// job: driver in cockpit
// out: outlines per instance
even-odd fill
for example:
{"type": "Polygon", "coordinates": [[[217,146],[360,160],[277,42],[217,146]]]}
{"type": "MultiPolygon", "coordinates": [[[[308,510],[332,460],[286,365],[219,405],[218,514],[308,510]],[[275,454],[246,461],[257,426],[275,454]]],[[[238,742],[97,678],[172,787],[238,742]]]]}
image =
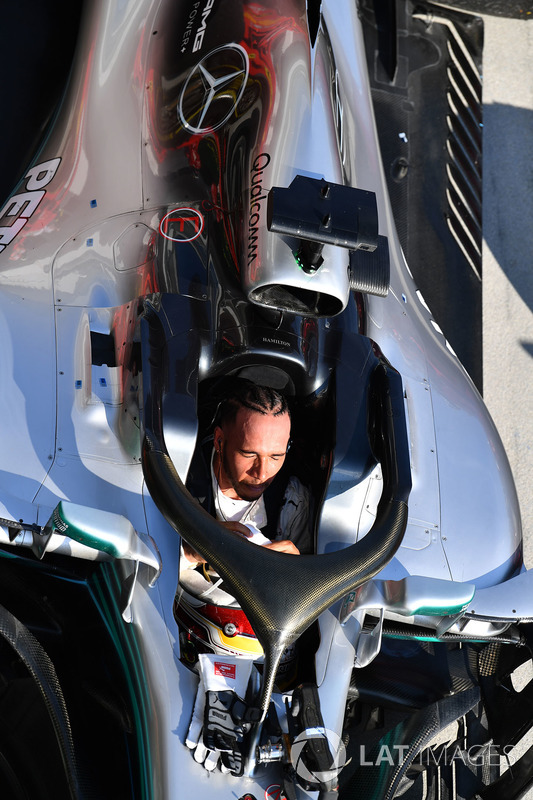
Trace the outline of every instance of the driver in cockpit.
{"type": "MultiPolygon", "coordinates": [[[[189,489],[200,501],[204,507],[224,525],[248,538],[253,542],[275,550],[293,554],[313,552],[309,520],[309,492],[295,475],[285,476],[283,469],[290,442],[291,418],[286,398],[273,389],[242,380],[237,383],[235,390],[221,404],[215,420],[214,434],[211,449],[207,456],[210,466],[210,480],[205,480],[205,456],[203,466],[193,462],[187,484],[189,489]]],[[[201,556],[184,543],[182,554],[180,574],[186,569],[205,563],[201,556]]]]}
{"type": "MultiPolygon", "coordinates": [[[[291,420],[287,400],[275,390],[239,379],[220,405],[214,421],[213,437],[206,440],[203,447],[197,448],[187,479],[187,488],[221,524],[246,537],[257,545],[294,555],[312,552],[309,491],[291,471],[286,461],[290,442],[291,420]]],[[[263,651],[235,597],[225,591],[223,581],[190,546],[182,542],[179,584],[173,611],[180,628],[180,659],[192,668],[205,653],[240,657],[239,664],[262,658],[263,651]]],[[[207,751],[200,733],[208,715],[202,703],[212,702],[213,691],[200,670],[204,700],[197,700],[186,743],[195,753],[195,760],[203,761],[207,752],[206,768],[212,769],[220,753],[207,751]]],[[[296,645],[289,645],[284,651],[275,679],[280,687],[287,687],[297,676],[298,655],[296,645]]]]}

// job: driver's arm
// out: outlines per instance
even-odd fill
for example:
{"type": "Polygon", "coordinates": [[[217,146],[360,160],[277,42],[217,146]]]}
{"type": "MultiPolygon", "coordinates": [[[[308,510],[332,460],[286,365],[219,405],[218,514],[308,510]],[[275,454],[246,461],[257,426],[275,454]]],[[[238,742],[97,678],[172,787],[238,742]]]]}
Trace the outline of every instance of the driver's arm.
{"type": "Polygon", "coordinates": [[[301,554],[299,550],[293,542],[289,540],[281,540],[279,541],[275,541],[271,543],[264,546],[264,547],[281,552],[298,555],[301,554]]]}
{"type": "MultiPolygon", "coordinates": [[[[298,555],[301,551],[289,540],[280,540],[264,545],[266,548],[285,553],[298,555]]],[[[183,553],[185,559],[193,565],[200,563],[206,563],[206,559],[196,552],[184,541],[182,541],[183,553]]],[[[248,538],[252,536],[251,530],[245,525],[239,522],[233,521],[219,523],[228,529],[248,538]]]]}
{"type": "MultiPolygon", "coordinates": [[[[183,539],[182,541],[183,555],[187,561],[191,562],[191,565],[196,565],[200,563],[207,563],[205,558],[195,551],[183,539]]],[[[225,522],[220,522],[221,525],[247,538],[252,536],[250,529],[243,524],[235,521],[229,521],[225,522]]]]}

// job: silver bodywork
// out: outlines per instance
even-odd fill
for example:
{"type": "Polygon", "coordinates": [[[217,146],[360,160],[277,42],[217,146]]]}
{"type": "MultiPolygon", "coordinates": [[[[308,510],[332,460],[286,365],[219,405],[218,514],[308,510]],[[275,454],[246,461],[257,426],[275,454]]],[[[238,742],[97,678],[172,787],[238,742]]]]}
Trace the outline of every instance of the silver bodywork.
{"type": "MultiPolygon", "coordinates": [[[[153,132],[162,108],[157,98],[169,77],[160,72],[160,49],[173,16],[166,2],[146,0],[137,3],[99,2],[87,4],[68,93],[48,137],[0,216],[0,325],[2,330],[0,408],[3,447],[0,451],[0,517],[46,526],[60,500],[119,516],[135,530],[140,544],[122,554],[124,581],[131,573],[129,559],[142,561],[123,612],[136,637],[138,668],[145,686],[146,730],[141,749],[150,769],[144,776],[146,798],[258,795],[279,781],[274,763],[238,780],[217,772],[208,775],[183,745],[196,692],[197,677],[179,661],[178,629],[172,612],[179,565],[179,537],[161,514],[145,487],[141,458],[142,383],[128,371],[128,355],[135,340],[139,300],[161,289],[153,283],[157,268],[172,256],[160,226],[172,211],[181,187],[172,156],[163,158],[162,134],[153,132]],[[112,332],[117,345],[116,366],[92,364],[90,334],[112,332]]],[[[388,238],[391,263],[390,291],[386,297],[367,296],[367,333],[403,378],[413,483],[407,528],[399,551],[373,584],[322,614],[316,668],[325,727],[340,735],[352,665],[369,663],[379,646],[383,621],[400,617],[435,632],[453,631],[485,637],[504,631],[515,619],[533,619],[529,573],[517,575],[521,564],[521,527],[515,489],[499,436],[476,389],[439,330],[412,279],[397,238],[379,154],[359,19],[355,4],[346,0],[323,0],[321,29],[314,49],[298,32],[282,37],[272,54],[280,99],[249,156],[255,178],[242,205],[257,217],[256,269],[243,272],[242,289],[252,303],[265,298],[265,286],[309,288],[324,297],[323,309],[342,311],[351,296],[345,250],[326,246],[327,267],[311,277],[297,270],[280,238],[266,229],[260,198],[274,185],[287,186],[296,174],[316,176],[376,193],[380,234],[388,238]],[[378,610],[378,633],[370,640],[362,631],[364,616],[378,610]],[[394,589],[416,575],[414,602],[394,589]],[[440,612],[450,600],[454,614],[440,612]],[[421,597],[433,610],[420,611],[421,597]]],[[[355,480],[344,460],[345,443],[340,439],[319,523],[318,552],[338,551],[364,536],[374,517],[364,506],[379,499],[381,475],[376,470],[362,483],[355,480]]],[[[176,429],[167,446],[180,477],[185,480],[197,435],[193,416],[176,429]]],[[[55,532],[45,548],[80,558],[111,557],[55,532]]],[[[3,526],[5,547],[33,546],[35,538],[23,530],[12,540],[3,526]]],[[[191,22],[180,44],[190,57],[199,26],[191,22]]],[[[207,302],[207,288],[199,279],[188,292],[199,303],[207,302]]],[[[243,263],[250,257],[246,235],[239,238],[243,263]]],[[[176,102],[165,113],[180,113],[176,102]]]]}

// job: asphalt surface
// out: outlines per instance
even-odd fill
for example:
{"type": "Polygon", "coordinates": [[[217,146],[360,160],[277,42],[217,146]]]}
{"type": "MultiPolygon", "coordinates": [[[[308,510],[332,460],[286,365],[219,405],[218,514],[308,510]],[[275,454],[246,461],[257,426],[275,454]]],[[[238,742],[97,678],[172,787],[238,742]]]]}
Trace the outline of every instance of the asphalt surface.
{"type": "Polygon", "coordinates": [[[506,448],[518,491],[525,537],[526,566],[533,567],[533,285],[533,84],[531,77],[533,58],[533,21],[486,17],[483,62],[483,239],[483,393],[506,448]]]}

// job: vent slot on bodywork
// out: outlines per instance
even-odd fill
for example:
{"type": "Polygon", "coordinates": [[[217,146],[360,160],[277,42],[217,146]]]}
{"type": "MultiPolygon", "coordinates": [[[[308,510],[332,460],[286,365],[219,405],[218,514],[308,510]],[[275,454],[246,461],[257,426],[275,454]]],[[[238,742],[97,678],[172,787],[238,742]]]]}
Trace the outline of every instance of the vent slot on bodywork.
{"type": "Polygon", "coordinates": [[[91,343],[91,348],[92,354],[91,361],[94,366],[101,366],[105,365],[109,367],[117,367],[116,358],[115,341],[112,333],[108,334],[90,331],[91,343]]]}

